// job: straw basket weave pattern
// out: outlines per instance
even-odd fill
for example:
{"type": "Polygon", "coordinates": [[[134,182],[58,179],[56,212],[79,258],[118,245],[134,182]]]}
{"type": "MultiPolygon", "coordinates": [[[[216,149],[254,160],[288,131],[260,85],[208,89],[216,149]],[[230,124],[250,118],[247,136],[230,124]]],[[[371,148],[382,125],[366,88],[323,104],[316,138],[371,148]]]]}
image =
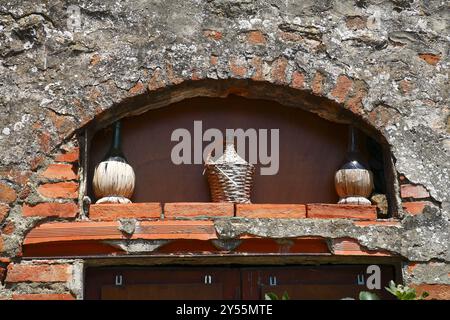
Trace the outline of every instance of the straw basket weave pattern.
{"type": "Polygon", "coordinates": [[[238,155],[234,148],[233,142],[229,143],[227,142],[224,154],[215,161],[209,160],[205,163],[205,168],[210,189],[212,200],[214,202],[250,203],[250,197],[253,180],[253,176],[255,169],[253,165],[248,163],[238,155]]]}

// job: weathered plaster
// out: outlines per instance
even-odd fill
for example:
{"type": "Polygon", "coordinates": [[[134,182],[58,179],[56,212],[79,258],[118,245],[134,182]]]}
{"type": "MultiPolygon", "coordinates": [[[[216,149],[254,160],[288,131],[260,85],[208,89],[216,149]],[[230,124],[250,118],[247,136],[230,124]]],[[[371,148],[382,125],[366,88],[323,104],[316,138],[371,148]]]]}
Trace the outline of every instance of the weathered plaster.
{"type": "MultiPolygon", "coordinates": [[[[442,1],[332,1],[219,0],[213,1],[190,0],[186,1],[53,1],[48,4],[24,0],[19,3],[0,1],[0,180],[11,184],[18,193],[29,192],[12,203],[7,222],[15,223],[15,231],[4,239],[4,254],[13,257],[20,253],[20,246],[26,232],[45,219],[21,217],[22,202],[34,203],[42,200],[36,191],[36,178],[32,173],[48,164],[53,152],[89,121],[111,117],[128,101],[143,101],[148,103],[167,88],[166,95],[175,101],[186,96],[174,94],[176,87],[195,88],[195,95],[209,94],[212,88],[195,84],[199,80],[210,87],[215,79],[247,81],[251,79],[284,88],[292,83],[294,71],[303,73],[305,98],[313,90],[312,83],[318,73],[323,77],[322,89],[324,98],[334,99],[331,94],[339,75],[346,75],[358,87],[349,95],[362,101],[351,111],[385,138],[392,152],[396,173],[404,175],[410,182],[424,185],[440,208],[428,209],[421,215],[404,218],[399,227],[356,227],[347,221],[258,221],[254,223],[246,220],[216,221],[216,228],[223,239],[246,233],[281,238],[308,235],[316,235],[330,238],[353,237],[369,249],[386,249],[414,261],[450,261],[450,142],[448,94],[449,12],[442,1]],[[69,5],[79,5],[82,22],[78,30],[69,29],[67,9],[69,5]],[[260,31],[259,44],[248,40],[251,31],[260,31]],[[433,54],[437,63],[427,63],[419,54],[433,54]],[[280,78],[272,70],[283,70],[280,78]]],[[[325,117],[332,118],[333,110],[350,110],[347,100],[345,107],[336,104],[328,111],[321,107],[321,99],[300,106],[325,117]]],[[[285,93],[279,97],[291,105],[298,104],[298,96],[285,93]]],[[[138,111],[144,105],[138,103],[127,106],[129,112],[138,111]]]]}

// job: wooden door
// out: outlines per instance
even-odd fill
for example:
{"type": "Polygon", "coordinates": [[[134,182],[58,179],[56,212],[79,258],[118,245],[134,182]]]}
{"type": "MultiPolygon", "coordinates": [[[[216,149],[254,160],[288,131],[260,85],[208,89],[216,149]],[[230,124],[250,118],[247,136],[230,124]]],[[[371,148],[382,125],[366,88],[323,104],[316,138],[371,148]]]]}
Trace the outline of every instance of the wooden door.
{"type": "MultiPolygon", "coordinates": [[[[367,269],[368,265],[321,265],[319,266],[295,266],[281,267],[277,266],[257,267],[155,267],[95,268],[87,269],[85,299],[128,300],[239,300],[255,300],[264,299],[265,293],[272,292],[280,296],[286,291],[290,299],[297,300],[309,299],[334,300],[348,297],[357,299],[360,291],[368,291],[366,284],[368,278],[367,269]]],[[[397,280],[394,265],[380,265],[381,273],[381,290],[371,290],[384,300],[394,298],[384,290],[390,280],[397,280]]]]}
{"type": "MultiPolygon", "coordinates": [[[[321,300],[335,300],[347,297],[358,299],[359,291],[367,291],[366,282],[368,278],[367,269],[367,265],[325,265],[321,266],[300,266],[275,268],[271,267],[265,268],[249,268],[243,269],[241,275],[244,286],[242,299],[264,299],[265,293],[272,292],[281,297],[285,291],[291,299],[298,300],[320,299],[321,300]]],[[[381,266],[381,290],[369,290],[376,293],[380,298],[387,299],[392,298],[384,289],[388,282],[395,279],[395,270],[393,266],[381,266]]]]}
{"type": "Polygon", "coordinates": [[[193,283],[187,283],[183,284],[148,284],[134,285],[118,286],[112,285],[106,286],[102,286],[101,291],[101,299],[104,300],[223,300],[227,298],[224,296],[223,283],[215,284],[193,283]]]}
{"type": "Polygon", "coordinates": [[[119,300],[181,300],[185,299],[200,300],[217,300],[240,299],[241,294],[239,269],[229,268],[213,268],[193,267],[181,268],[177,267],[155,268],[131,268],[94,268],[87,271],[86,284],[86,299],[119,300]]]}

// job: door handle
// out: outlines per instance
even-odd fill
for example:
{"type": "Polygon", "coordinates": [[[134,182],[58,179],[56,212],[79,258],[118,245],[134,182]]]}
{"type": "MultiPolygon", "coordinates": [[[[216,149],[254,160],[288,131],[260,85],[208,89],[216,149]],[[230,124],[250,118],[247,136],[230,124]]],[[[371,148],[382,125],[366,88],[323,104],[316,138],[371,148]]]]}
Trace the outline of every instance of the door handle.
{"type": "Polygon", "coordinates": [[[204,283],[206,284],[210,284],[212,283],[212,279],[211,275],[205,275],[204,279],[204,283]]]}

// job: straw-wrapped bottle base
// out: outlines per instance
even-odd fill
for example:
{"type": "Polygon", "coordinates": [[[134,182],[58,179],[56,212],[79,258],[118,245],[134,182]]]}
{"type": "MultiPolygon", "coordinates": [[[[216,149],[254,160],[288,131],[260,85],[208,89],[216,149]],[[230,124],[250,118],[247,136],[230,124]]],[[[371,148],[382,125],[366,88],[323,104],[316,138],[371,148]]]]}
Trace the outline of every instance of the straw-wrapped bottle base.
{"type": "Polygon", "coordinates": [[[206,172],[210,188],[211,196],[213,202],[250,203],[251,189],[253,180],[254,166],[247,164],[208,164],[206,167],[206,172]]]}
{"type": "Polygon", "coordinates": [[[338,202],[338,204],[350,204],[367,205],[371,205],[371,201],[366,198],[362,197],[355,196],[351,196],[351,197],[340,198],[340,199],[338,202]]]}
{"type": "Polygon", "coordinates": [[[135,187],[135,174],[133,169],[129,164],[122,162],[109,160],[99,163],[94,172],[93,185],[94,192],[97,198],[101,198],[95,203],[129,203],[135,187]]]}
{"type": "Polygon", "coordinates": [[[96,204],[109,203],[118,203],[122,204],[131,203],[131,200],[127,198],[118,196],[107,196],[109,197],[104,197],[96,201],[96,204]]]}

